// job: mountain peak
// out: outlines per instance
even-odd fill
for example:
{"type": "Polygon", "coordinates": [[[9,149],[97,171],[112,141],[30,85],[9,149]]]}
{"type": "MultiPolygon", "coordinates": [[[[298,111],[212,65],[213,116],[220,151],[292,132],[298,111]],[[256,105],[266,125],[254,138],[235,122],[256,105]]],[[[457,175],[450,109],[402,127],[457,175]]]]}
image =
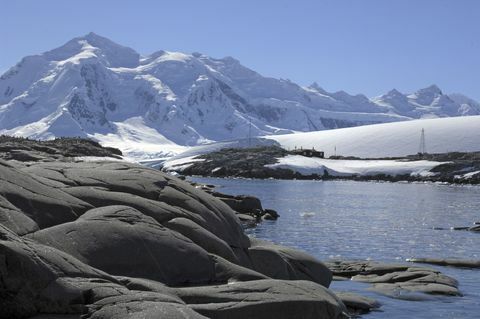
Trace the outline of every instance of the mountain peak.
{"type": "Polygon", "coordinates": [[[54,49],[43,54],[48,59],[54,61],[63,61],[69,59],[87,51],[91,53],[90,56],[95,55],[105,63],[108,67],[136,67],[139,63],[140,55],[132,49],[118,44],[93,32],[91,32],[83,36],[74,38],[58,48],[54,49]]]}
{"type": "Polygon", "coordinates": [[[443,94],[439,87],[435,85],[431,85],[427,87],[422,89],[421,89],[410,95],[408,97],[414,100],[418,103],[422,105],[431,105],[437,97],[444,95],[443,94]]]}
{"type": "Polygon", "coordinates": [[[443,94],[441,90],[437,85],[433,84],[425,88],[418,90],[416,93],[424,94],[428,93],[430,94],[441,95],[443,94]]]}
{"type": "Polygon", "coordinates": [[[386,92],[388,93],[384,95],[388,96],[403,96],[403,94],[396,89],[394,88],[388,92],[386,92]]]}

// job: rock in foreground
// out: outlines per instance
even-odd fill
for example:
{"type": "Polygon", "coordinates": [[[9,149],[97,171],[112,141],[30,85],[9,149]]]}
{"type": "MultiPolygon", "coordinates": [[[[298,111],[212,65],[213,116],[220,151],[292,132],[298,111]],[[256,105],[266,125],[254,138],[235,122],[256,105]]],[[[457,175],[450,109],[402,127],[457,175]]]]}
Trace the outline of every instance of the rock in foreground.
{"type": "Polygon", "coordinates": [[[0,161],[0,318],[26,318],[37,316],[49,317],[55,315],[89,318],[274,318],[345,318],[347,310],[341,301],[327,288],[331,280],[331,273],[321,262],[304,253],[268,243],[251,242],[243,232],[242,226],[234,211],[222,201],[174,177],[142,166],[121,162],[98,162],[80,163],[47,161],[23,163],[0,161]]]}

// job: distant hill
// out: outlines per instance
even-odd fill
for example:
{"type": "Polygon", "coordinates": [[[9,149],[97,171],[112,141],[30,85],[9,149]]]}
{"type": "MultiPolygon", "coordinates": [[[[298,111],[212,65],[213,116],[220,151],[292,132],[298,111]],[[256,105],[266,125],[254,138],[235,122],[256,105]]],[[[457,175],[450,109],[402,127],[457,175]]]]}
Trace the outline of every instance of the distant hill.
{"type": "Polygon", "coordinates": [[[353,156],[365,158],[395,157],[416,154],[419,150],[422,128],[425,132],[426,153],[469,152],[480,151],[480,116],[471,116],[463,117],[417,120],[402,122],[372,125],[324,131],[271,136],[265,137],[277,142],[283,147],[288,149],[301,148],[313,148],[325,151],[326,156],[338,155],[345,156],[353,156]]]}

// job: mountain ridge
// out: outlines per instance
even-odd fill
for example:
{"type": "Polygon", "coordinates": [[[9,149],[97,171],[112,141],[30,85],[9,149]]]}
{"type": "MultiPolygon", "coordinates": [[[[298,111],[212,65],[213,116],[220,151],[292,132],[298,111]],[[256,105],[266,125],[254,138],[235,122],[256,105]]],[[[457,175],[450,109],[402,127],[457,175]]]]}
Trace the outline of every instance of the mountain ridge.
{"type": "MultiPolygon", "coordinates": [[[[167,145],[180,149],[184,146],[203,144],[214,141],[244,138],[248,135],[266,135],[313,131],[370,124],[393,122],[420,118],[474,115],[480,114],[480,104],[472,99],[458,95],[451,98],[434,85],[407,95],[395,90],[371,99],[361,94],[351,95],[343,91],[329,93],[315,83],[305,88],[291,81],[266,77],[244,66],[232,56],[218,59],[199,53],[189,54],[160,50],[146,56],[94,33],[90,33],[82,37],[77,37],[57,48],[38,55],[27,56],[0,77],[0,133],[46,139],[61,136],[74,136],[91,137],[101,142],[114,140],[125,145],[126,154],[145,143],[167,145]]],[[[170,155],[176,152],[167,146],[152,156],[170,155]]]]}

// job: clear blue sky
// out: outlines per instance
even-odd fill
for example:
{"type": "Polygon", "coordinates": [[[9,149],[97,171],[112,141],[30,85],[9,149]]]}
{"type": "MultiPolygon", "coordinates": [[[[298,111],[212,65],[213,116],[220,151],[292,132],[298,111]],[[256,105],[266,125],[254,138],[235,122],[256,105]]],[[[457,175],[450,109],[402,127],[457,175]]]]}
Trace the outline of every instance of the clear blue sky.
{"type": "Polygon", "coordinates": [[[342,89],[352,93],[363,93],[371,97],[393,88],[408,92],[435,83],[446,92],[462,92],[480,101],[480,0],[290,0],[190,0],[150,0],[86,0],[78,1],[56,0],[2,1],[0,15],[0,73],[4,72],[26,55],[39,53],[56,47],[75,37],[92,31],[145,54],[161,49],[188,52],[200,52],[215,57],[233,56],[249,67],[267,76],[290,79],[302,85],[316,81],[329,92],[342,89]]]}

